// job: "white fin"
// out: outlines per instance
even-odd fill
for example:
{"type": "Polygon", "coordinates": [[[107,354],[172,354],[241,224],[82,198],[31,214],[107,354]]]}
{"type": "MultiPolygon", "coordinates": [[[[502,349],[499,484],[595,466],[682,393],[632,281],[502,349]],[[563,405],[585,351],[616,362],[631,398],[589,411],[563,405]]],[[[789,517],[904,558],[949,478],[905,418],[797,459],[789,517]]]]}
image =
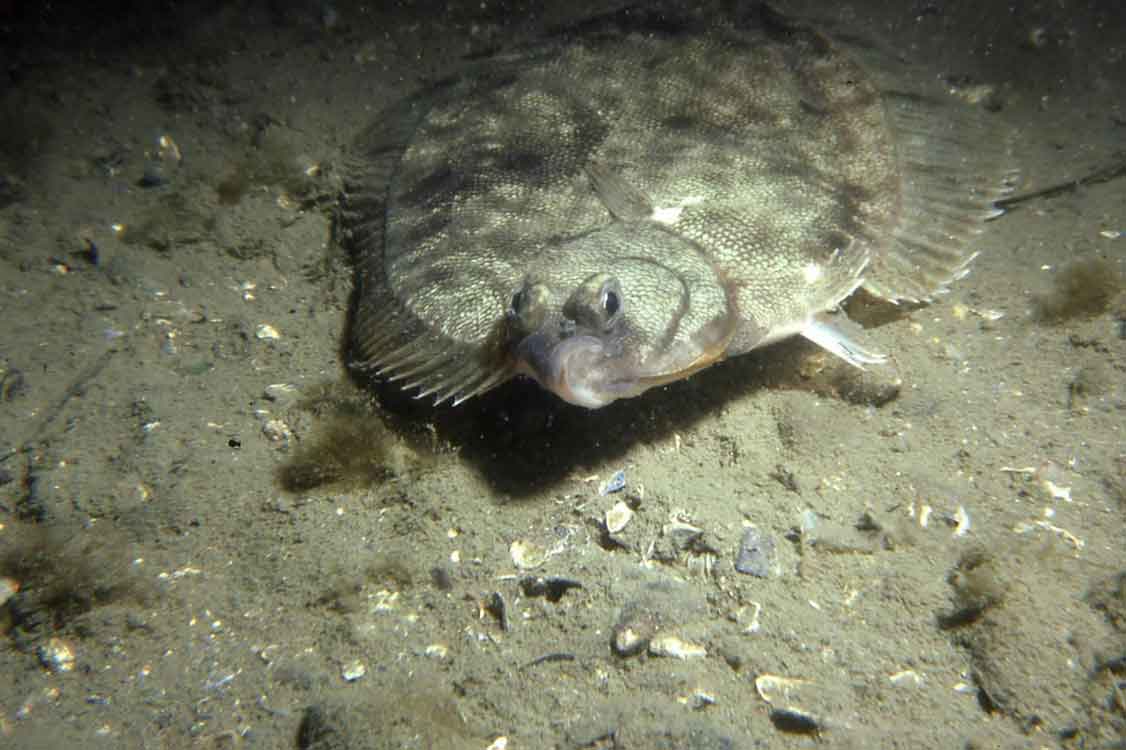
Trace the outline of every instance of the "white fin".
{"type": "MultiPolygon", "coordinates": [[[[886,355],[869,350],[847,335],[837,321],[831,322],[824,317],[818,316],[810,319],[800,332],[803,337],[858,368],[864,370],[866,364],[883,364],[887,359],[886,355]]],[[[853,325],[856,329],[860,331],[859,326],[853,325]]]]}

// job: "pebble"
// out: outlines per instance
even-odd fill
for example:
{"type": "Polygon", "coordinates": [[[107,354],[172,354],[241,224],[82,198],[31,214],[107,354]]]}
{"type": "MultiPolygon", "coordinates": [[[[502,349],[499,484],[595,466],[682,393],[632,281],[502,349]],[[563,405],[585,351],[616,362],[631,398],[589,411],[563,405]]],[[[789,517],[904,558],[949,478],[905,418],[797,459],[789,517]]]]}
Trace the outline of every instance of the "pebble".
{"type": "Polygon", "coordinates": [[[748,526],[744,531],[736,557],[735,568],[738,572],[761,578],[768,578],[775,559],[775,543],[772,537],[763,534],[755,526],[748,526]]]}

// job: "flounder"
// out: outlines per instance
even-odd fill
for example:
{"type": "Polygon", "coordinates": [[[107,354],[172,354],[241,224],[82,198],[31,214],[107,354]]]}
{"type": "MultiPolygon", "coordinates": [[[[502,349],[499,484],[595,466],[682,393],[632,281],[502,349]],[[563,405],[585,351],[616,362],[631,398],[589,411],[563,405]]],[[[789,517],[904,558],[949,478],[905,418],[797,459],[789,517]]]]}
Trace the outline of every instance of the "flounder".
{"type": "Polygon", "coordinates": [[[924,301],[963,274],[975,254],[970,243],[1004,191],[1003,149],[978,113],[958,103],[890,90],[827,37],[760,4],[722,22],[643,11],[614,14],[525,49],[500,55],[387,110],[358,139],[347,162],[339,228],[358,261],[352,341],[355,363],[427,396],[458,403],[523,373],[569,402],[593,408],[687,376],[729,357],[799,334],[859,367],[884,359],[848,336],[825,315],[860,287],[886,301],[924,301]]]}

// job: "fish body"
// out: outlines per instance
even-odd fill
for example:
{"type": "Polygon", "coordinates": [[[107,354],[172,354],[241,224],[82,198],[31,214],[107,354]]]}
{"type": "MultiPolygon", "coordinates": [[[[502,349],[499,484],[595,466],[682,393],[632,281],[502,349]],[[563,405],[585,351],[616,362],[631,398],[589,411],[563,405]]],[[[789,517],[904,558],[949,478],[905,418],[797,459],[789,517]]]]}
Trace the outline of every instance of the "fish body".
{"type": "Polygon", "coordinates": [[[359,138],[349,162],[341,225],[356,254],[358,286],[353,338],[356,362],[435,399],[459,402],[523,373],[570,402],[593,408],[680,379],[721,360],[799,334],[858,366],[882,361],[824,316],[860,287],[891,302],[925,300],[965,271],[974,254],[971,241],[1003,190],[995,148],[985,160],[970,148],[983,142],[980,115],[917,97],[887,94],[863,68],[827,38],[760,5],[730,22],[623,17],[484,64],[391,109],[359,138]]]}

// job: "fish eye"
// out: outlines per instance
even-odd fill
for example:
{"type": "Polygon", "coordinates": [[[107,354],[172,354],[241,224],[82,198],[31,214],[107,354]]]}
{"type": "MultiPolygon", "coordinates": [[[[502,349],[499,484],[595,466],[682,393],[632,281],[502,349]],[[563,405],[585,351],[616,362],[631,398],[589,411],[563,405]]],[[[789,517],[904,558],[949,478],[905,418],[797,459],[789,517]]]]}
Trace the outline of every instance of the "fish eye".
{"type": "Polygon", "coordinates": [[[612,290],[608,290],[604,293],[602,301],[604,310],[606,314],[607,318],[612,318],[619,311],[621,306],[620,299],[616,291],[612,290]]]}
{"type": "Polygon", "coordinates": [[[541,284],[535,283],[526,283],[511,296],[510,308],[506,315],[521,330],[528,332],[536,330],[542,325],[546,317],[546,301],[549,295],[547,288],[541,284]]]}

